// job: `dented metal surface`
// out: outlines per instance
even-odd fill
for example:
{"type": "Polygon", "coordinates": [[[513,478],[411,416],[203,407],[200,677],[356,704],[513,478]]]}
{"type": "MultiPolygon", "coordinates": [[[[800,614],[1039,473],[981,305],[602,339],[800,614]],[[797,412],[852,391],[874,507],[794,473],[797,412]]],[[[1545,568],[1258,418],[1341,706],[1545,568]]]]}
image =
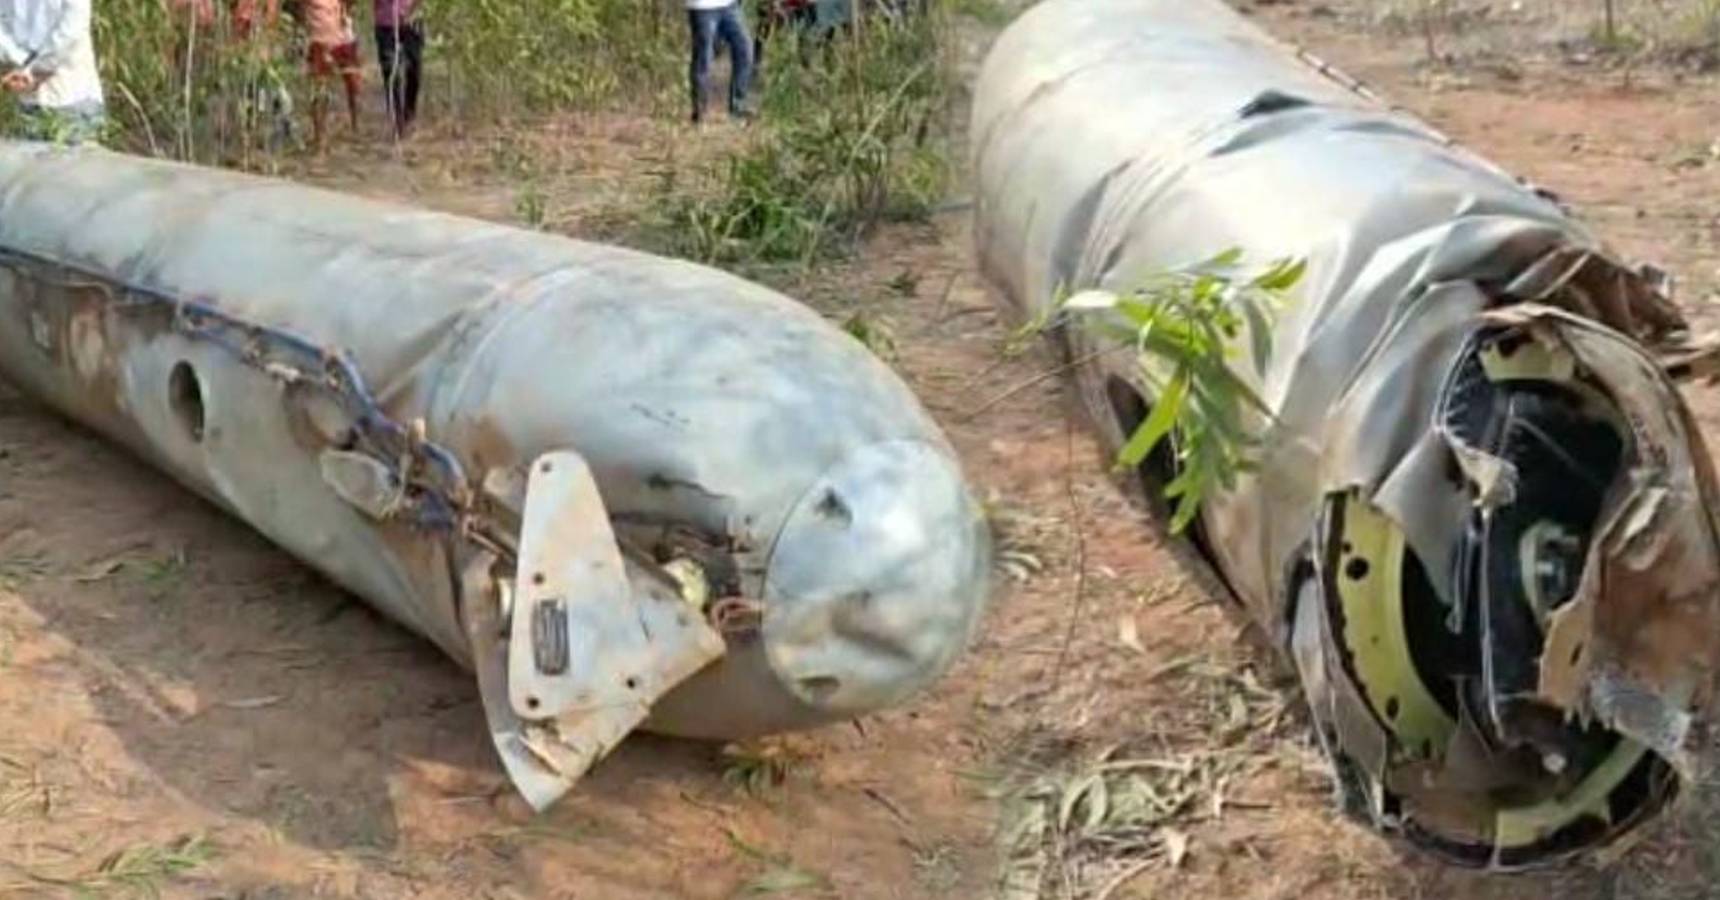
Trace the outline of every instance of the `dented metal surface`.
{"type": "Polygon", "coordinates": [[[812,726],[898,704],[942,674],[970,637],[988,588],[987,532],[950,447],[902,383],[858,343],[805,309],[760,287],[696,265],[272,181],[86,150],[0,143],[0,372],[26,392],[138,453],[475,670],[496,746],[515,783],[534,806],[547,806],[635,727],[694,737],[731,738],[812,726]]]}
{"type": "MultiPolygon", "coordinates": [[[[1376,825],[1465,864],[1512,869],[1617,844],[1699,777],[1720,646],[1720,550],[1712,460],[1662,361],[1685,349],[1682,322],[1657,272],[1624,266],[1550,197],[1512,178],[1307,56],[1278,44],[1217,0],[1049,0],[1028,11],[993,47],[978,83],[973,122],[978,251],[987,276],[1028,316],[1051,311],[1065,291],[1128,291],[1149,276],[1239,247],[1247,260],[1305,259],[1308,270],[1270,332],[1271,358],[1259,372],[1246,362],[1252,335],[1238,334],[1235,371],[1266,401],[1262,466],[1202,506],[1193,540],[1206,563],[1295,664],[1348,807],[1376,825]]],[[[1077,321],[1052,333],[1070,357],[1084,405],[1113,449],[1142,421],[1152,399],[1133,349],[1077,321]]],[[[1139,479],[1155,491],[1170,473],[1147,466],[1139,479]]]]}

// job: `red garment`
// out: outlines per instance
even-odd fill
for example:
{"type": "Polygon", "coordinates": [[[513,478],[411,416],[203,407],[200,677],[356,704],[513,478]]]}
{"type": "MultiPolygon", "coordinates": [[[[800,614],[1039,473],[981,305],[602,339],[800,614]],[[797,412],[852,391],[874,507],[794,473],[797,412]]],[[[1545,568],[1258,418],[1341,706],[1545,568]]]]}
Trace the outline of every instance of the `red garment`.
{"type": "Polygon", "coordinates": [[[339,44],[311,43],[308,50],[307,59],[310,74],[317,77],[329,77],[338,73],[345,77],[355,77],[361,72],[361,62],[358,44],[355,40],[339,44]]]}

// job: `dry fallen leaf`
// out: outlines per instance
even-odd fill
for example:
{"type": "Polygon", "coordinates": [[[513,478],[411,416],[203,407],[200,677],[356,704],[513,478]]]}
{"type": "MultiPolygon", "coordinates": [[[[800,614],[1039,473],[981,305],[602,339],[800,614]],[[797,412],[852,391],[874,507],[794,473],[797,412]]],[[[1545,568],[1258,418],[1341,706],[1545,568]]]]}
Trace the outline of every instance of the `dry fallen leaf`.
{"type": "Polygon", "coordinates": [[[241,710],[257,709],[273,705],[284,699],[283,695],[270,695],[261,697],[223,701],[221,705],[229,708],[241,710]]]}
{"type": "Polygon", "coordinates": [[[73,577],[74,583],[91,583],[101,581],[117,573],[124,565],[124,559],[117,557],[96,564],[83,572],[73,577]]]}
{"type": "Polygon", "coordinates": [[[1124,615],[1119,619],[1118,628],[1118,640],[1126,647],[1143,655],[1147,652],[1139,637],[1137,622],[1132,615],[1124,615]]]}
{"type": "Polygon", "coordinates": [[[1186,833],[1173,828],[1164,828],[1162,836],[1165,846],[1168,862],[1172,868],[1179,868],[1189,852],[1191,839],[1186,833]]]}

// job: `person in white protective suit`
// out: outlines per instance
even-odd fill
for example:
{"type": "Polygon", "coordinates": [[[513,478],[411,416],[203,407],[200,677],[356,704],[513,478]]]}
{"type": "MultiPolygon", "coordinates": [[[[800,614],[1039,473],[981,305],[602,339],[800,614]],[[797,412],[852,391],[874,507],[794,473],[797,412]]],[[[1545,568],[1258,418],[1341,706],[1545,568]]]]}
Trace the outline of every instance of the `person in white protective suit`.
{"type": "Polygon", "coordinates": [[[105,106],[91,32],[91,0],[0,0],[0,86],[17,101],[22,125],[17,136],[41,140],[78,142],[98,140],[105,121],[105,106]]]}

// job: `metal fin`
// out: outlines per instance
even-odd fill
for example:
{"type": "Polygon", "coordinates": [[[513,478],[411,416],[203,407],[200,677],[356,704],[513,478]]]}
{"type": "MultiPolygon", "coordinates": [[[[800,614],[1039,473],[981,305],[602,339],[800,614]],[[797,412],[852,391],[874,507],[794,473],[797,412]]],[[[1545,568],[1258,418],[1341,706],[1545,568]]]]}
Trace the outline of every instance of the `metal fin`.
{"type": "Polygon", "coordinates": [[[533,808],[546,808],[645,719],[656,699],[724,653],[723,639],[680,596],[675,585],[623,559],[591,470],[577,452],[553,451],[533,461],[526,492],[513,601],[504,624],[498,599],[468,612],[481,689],[494,740],[513,781],[533,808]]]}

